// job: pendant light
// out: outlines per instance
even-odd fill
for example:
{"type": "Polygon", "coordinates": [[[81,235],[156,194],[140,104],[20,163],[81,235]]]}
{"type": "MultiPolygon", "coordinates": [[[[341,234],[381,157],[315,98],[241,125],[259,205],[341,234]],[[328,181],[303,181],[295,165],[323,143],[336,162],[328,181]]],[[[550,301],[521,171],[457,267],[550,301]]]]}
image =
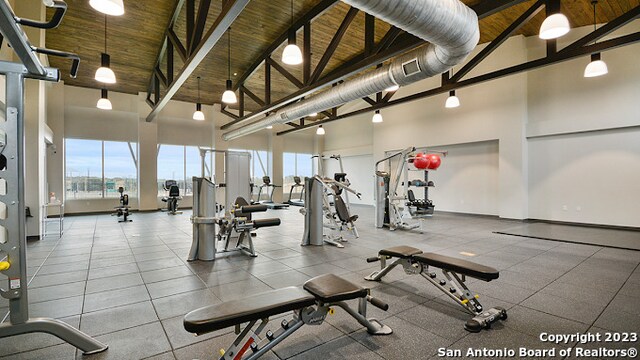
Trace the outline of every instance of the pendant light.
{"type": "Polygon", "coordinates": [[[460,106],[460,102],[458,96],[457,98],[455,90],[451,90],[449,93],[449,97],[447,99],[445,103],[445,107],[448,108],[455,108],[460,106]]]}
{"type": "Polygon", "coordinates": [[[105,110],[112,110],[112,105],[109,99],[108,98],[108,92],[106,89],[102,89],[101,92],[101,97],[98,101],[96,105],[98,109],[105,110]]]}
{"type": "Polygon", "coordinates": [[[320,125],[317,129],[316,134],[319,135],[325,135],[325,131],[322,125],[320,125]]]}
{"type": "MultiPolygon", "coordinates": [[[[604,75],[608,73],[608,68],[605,62],[601,60],[601,53],[595,53],[591,55],[591,61],[586,67],[584,71],[584,77],[588,78],[591,77],[596,77],[604,75]]],[[[596,25],[596,10],[597,0],[592,0],[593,9],[594,27],[594,31],[597,30],[596,25]]],[[[596,42],[594,40],[594,45],[596,42]]]]}
{"type": "Polygon", "coordinates": [[[104,36],[105,50],[101,55],[101,67],[96,70],[95,77],[96,80],[103,83],[112,84],[116,83],[116,77],[114,73],[110,67],[110,57],[107,52],[107,17],[105,14],[105,32],[104,36]]]}
{"type": "MultiPolygon", "coordinates": [[[[282,63],[290,65],[298,65],[303,62],[303,58],[301,50],[296,44],[296,35],[295,30],[290,30],[288,38],[288,44],[285,48],[282,54],[282,63]]],[[[293,0],[291,0],[291,26],[293,26],[293,0]]]]}
{"type": "Polygon", "coordinates": [[[376,110],[372,118],[372,122],[375,123],[381,123],[383,122],[383,118],[380,112],[380,110],[376,110]]]}
{"type": "Polygon", "coordinates": [[[318,113],[314,113],[316,112],[310,114],[307,116],[311,117],[315,117],[319,114],[318,113]]]}
{"type": "Polygon", "coordinates": [[[558,12],[547,17],[543,22],[540,29],[539,33],[539,37],[544,40],[555,39],[565,35],[570,31],[570,27],[569,22],[566,16],[562,13],[558,12]]]}
{"type": "Polygon", "coordinates": [[[270,130],[271,129],[273,129],[273,125],[270,125],[265,128],[270,130]]]}
{"type": "Polygon", "coordinates": [[[232,87],[231,72],[230,68],[231,54],[230,32],[231,28],[227,29],[228,37],[228,78],[226,82],[226,89],[222,96],[222,102],[228,104],[233,104],[237,103],[237,99],[232,87]]]}
{"type": "Polygon", "coordinates": [[[198,90],[198,101],[196,105],[196,110],[193,114],[193,120],[202,121],[206,120],[205,119],[205,115],[202,111],[202,107],[200,101],[200,77],[197,77],[198,82],[197,86],[198,90]]]}
{"type": "Polygon", "coordinates": [[[90,0],[89,3],[91,7],[98,11],[107,15],[120,16],[124,14],[124,9],[123,0],[90,0]]]}

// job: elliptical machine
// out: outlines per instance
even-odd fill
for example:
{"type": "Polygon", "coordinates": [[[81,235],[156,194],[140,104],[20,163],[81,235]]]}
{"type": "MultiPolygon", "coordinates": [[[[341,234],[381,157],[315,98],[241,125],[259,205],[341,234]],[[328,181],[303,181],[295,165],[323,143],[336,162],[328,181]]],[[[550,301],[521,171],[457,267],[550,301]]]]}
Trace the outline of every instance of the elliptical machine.
{"type": "Polygon", "coordinates": [[[120,194],[120,205],[116,207],[115,206],[116,212],[114,215],[118,217],[118,222],[132,222],[132,220],[127,218],[130,214],[129,209],[129,199],[128,194],[124,194],[124,187],[118,187],[118,191],[120,194]],[[120,220],[120,218],[121,217],[124,219],[120,220]]]}
{"type": "Polygon", "coordinates": [[[177,185],[177,181],[173,180],[166,180],[163,185],[163,189],[168,192],[168,196],[163,197],[162,201],[167,203],[167,207],[166,211],[167,211],[169,215],[174,215],[183,213],[182,211],[178,211],[178,200],[182,199],[180,196],[179,186],[177,185]]]}

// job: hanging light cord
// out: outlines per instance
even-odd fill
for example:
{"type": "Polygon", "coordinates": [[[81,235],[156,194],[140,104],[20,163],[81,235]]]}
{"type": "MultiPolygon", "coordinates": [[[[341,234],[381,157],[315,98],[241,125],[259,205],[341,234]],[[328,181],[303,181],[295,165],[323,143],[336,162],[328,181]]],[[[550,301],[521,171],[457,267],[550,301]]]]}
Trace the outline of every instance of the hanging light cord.
{"type": "MultiPolygon", "coordinates": [[[[593,7],[593,11],[594,27],[594,31],[598,30],[597,29],[596,20],[596,6],[598,1],[596,0],[592,0],[593,7]]],[[[595,45],[597,43],[597,39],[595,39],[594,42],[595,45]]]]}
{"type": "Polygon", "coordinates": [[[291,0],[291,25],[293,25],[293,10],[294,6],[293,4],[293,0],[291,0]]]}
{"type": "Polygon", "coordinates": [[[197,77],[198,83],[197,82],[198,86],[198,103],[200,103],[200,77],[197,77]]]}
{"type": "Polygon", "coordinates": [[[230,63],[231,59],[231,41],[230,32],[231,28],[229,28],[227,34],[228,32],[228,78],[230,81],[231,77],[230,63]]]}
{"type": "Polygon", "coordinates": [[[107,53],[107,17],[105,14],[105,22],[104,20],[105,26],[104,38],[105,46],[105,53],[107,53]]]}

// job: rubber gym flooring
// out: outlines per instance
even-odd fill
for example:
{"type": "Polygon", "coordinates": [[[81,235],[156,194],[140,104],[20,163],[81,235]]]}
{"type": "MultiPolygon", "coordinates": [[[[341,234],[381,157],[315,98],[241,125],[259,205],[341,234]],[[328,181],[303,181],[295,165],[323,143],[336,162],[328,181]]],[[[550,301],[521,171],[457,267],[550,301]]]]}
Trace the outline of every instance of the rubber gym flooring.
{"type": "MultiPolygon", "coordinates": [[[[640,329],[640,252],[495,234],[491,231],[512,226],[514,222],[490,218],[436,213],[435,217],[426,221],[424,234],[375,229],[372,223],[373,209],[355,206],[361,237],[347,242],[345,248],[300,246],[303,223],[299,208],[269,211],[264,217],[280,216],[284,222],[280,227],[260,229],[254,241],[259,254],[257,258],[238,256],[209,263],[185,261],[191,242],[190,211],[173,217],[161,212],[132,215],[134,222],[119,224],[110,215],[65,217],[65,235],[60,239],[53,237],[29,243],[29,275],[34,276],[28,289],[31,315],[59,318],[109,344],[109,351],[85,358],[72,347],[49,335],[32,334],[0,339],[0,357],[14,359],[215,359],[220,349],[229,345],[233,337],[231,328],[196,338],[182,329],[182,315],[189,311],[208,304],[245,297],[265,290],[299,284],[316,275],[332,272],[365,286],[373,287],[372,294],[389,303],[391,309],[386,313],[370,306],[368,315],[378,318],[395,330],[391,336],[372,337],[340,309],[321,326],[304,326],[263,358],[268,359],[437,359],[437,349],[443,347],[465,351],[469,348],[550,348],[551,344],[539,342],[540,332],[569,334],[590,332],[633,331],[640,329]],[[501,269],[500,279],[487,283],[468,279],[469,287],[478,293],[484,307],[502,306],[508,309],[509,319],[481,333],[468,333],[462,328],[469,315],[420,276],[406,276],[401,269],[395,269],[380,283],[365,282],[362,278],[380,265],[364,262],[381,248],[406,244],[429,251],[465,258],[501,269]]],[[[629,348],[629,343],[590,343],[585,347],[629,348]]],[[[7,300],[1,299],[0,311],[2,317],[7,311],[7,300]]],[[[278,326],[280,319],[272,319],[273,326],[278,326]]]]}
{"type": "Polygon", "coordinates": [[[538,222],[533,223],[521,223],[516,226],[497,231],[497,233],[524,237],[562,241],[576,243],[596,245],[603,245],[623,249],[640,250],[640,231],[612,229],[604,228],[567,225],[538,222]]]}

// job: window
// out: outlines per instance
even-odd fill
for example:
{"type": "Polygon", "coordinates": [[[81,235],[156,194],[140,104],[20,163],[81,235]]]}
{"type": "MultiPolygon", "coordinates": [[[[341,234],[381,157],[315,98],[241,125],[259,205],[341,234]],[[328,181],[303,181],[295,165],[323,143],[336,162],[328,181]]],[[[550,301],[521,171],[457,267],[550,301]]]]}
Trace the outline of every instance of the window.
{"type": "Polygon", "coordinates": [[[105,197],[112,197],[119,198],[118,188],[123,187],[127,194],[137,194],[137,181],[136,150],[131,143],[104,141],[104,173],[105,197]]]}
{"type": "MultiPolygon", "coordinates": [[[[192,188],[192,176],[201,176],[201,162],[200,153],[198,147],[192,146],[170,145],[160,144],[158,149],[157,168],[158,197],[165,196],[167,192],[163,187],[166,180],[176,180],[182,195],[191,195],[193,191],[192,188]]],[[[213,161],[209,155],[207,158],[207,166],[213,166],[213,161]]],[[[209,171],[205,168],[205,176],[209,171]]]]}
{"type": "Polygon", "coordinates": [[[67,138],[65,142],[65,166],[66,170],[65,181],[66,199],[86,199],[110,197],[119,197],[118,187],[122,186],[129,195],[133,197],[137,196],[137,168],[136,164],[137,150],[137,143],[114,142],[95,140],[84,140],[67,138]]]}
{"type": "Polygon", "coordinates": [[[233,151],[248,152],[251,154],[251,158],[250,171],[253,185],[253,194],[256,195],[260,185],[263,183],[262,177],[270,174],[268,174],[269,163],[268,152],[260,150],[233,149],[232,149],[229,149],[229,151],[233,151]]]}
{"type": "MultiPolygon", "coordinates": [[[[291,153],[283,153],[283,192],[286,193],[290,190],[291,186],[295,183],[293,179],[294,176],[299,176],[303,182],[305,177],[311,177],[313,174],[313,167],[312,156],[311,154],[291,153]]],[[[298,193],[301,189],[301,188],[295,189],[298,193]]]]}

